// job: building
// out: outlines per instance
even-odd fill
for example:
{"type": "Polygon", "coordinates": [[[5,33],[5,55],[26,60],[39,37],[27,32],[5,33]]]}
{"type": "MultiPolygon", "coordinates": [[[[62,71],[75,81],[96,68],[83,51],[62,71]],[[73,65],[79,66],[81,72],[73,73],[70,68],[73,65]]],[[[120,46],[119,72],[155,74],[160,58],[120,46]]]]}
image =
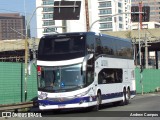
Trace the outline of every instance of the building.
{"type": "MultiPolygon", "coordinates": [[[[88,15],[89,21],[89,25],[90,25],[95,21],[100,19],[104,19],[94,24],[91,30],[92,31],[96,32],[105,31],[115,31],[130,30],[131,28],[131,18],[130,14],[124,14],[113,17],[108,17],[108,15],[110,16],[124,12],[130,12],[131,6],[131,0],[88,0],[88,9],[89,17],[88,15]]],[[[37,11],[37,37],[39,38],[44,35],[48,34],[65,32],[82,32],[86,31],[86,17],[85,4],[85,0],[81,0],[81,5],[80,20],[67,20],[65,26],[62,25],[64,21],[63,22],[60,20],[53,20],[53,8],[46,8],[48,7],[38,8],[37,11]]],[[[57,1],[55,0],[36,0],[36,7],[41,6],[50,5],[54,5],[54,1],[57,1]]]]}
{"type": "Polygon", "coordinates": [[[132,6],[137,6],[140,4],[138,3],[142,1],[142,6],[150,6],[150,21],[159,22],[160,22],[160,0],[142,0],[144,1],[140,0],[132,0],[132,6]]]}
{"type": "MultiPolygon", "coordinates": [[[[40,0],[36,0],[36,7],[41,6],[43,6],[42,8],[38,8],[36,12],[37,12],[37,37],[39,38],[43,36],[43,35],[59,33],[66,32],[82,32],[86,31],[86,17],[85,8],[85,4],[84,0],[81,1],[81,6],[80,19],[78,20],[66,20],[68,21],[56,20],[54,22],[53,17],[53,8],[50,8],[44,7],[48,5],[53,5],[54,7],[54,3],[53,0],[40,0]],[[65,25],[64,27],[64,23],[65,21],[65,25]]],[[[96,20],[99,19],[98,14],[98,6],[93,6],[98,3],[97,2],[96,0],[94,1],[90,1],[89,10],[90,8],[89,13],[90,17],[89,18],[91,23],[96,20]]],[[[96,27],[97,32],[98,31],[98,27],[96,27]]],[[[69,0],[67,1],[71,1],[73,0],[69,0]]],[[[95,29],[95,26],[99,26],[97,25],[94,26],[95,29]]],[[[57,0],[54,0],[55,1],[57,0]]]]}
{"type": "Polygon", "coordinates": [[[99,5],[98,6],[99,15],[100,19],[103,19],[103,20],[99,22],[100,26],[100,31],[117,31],[130,30],[131,28],[131,15],[129,14],[121,14],[122,13],[126,12],[130,12],[131,8],[131,0],[98,0],[99,5]],[[113,15],[118,14],[120,15],[118,15],[115,16],[113,15]],[[110,17],[107,17],[109,14],[110,16],[110,17]],[[115,17],[111,17],[112,16],[113,16],[115,17]],[[103,18],[107,18],[105,19],[103,18]]]}
{"type": "MultiPolygon", "coordinates": [[[[48,33],[55,33],[55,29],[54,24],[55,26],[55,21],[53,19],[53,8],[38,8],[36,12],[37,16],[36,15],[37,19],[37,37],[39,38],[44,35],[48,33]],[[49,29],[48,27],[49,25],[49,29]]],[[[49,5],[53,5],[54,3],[54,1],[52,0],[36,0],[36,7],[40,6],[44,5],[42,6],[49,5]]]]}
{"type": "Polygon", "coordinates": [[[0,40],[4,40],[17,39],[23,39],[25,35],[25,17],[20,15],[19,13],[0,13],[0,40]]]}
{"type": "MultiPolygon", "coordinates": [[[[160,23],[156,22],[142,22],[142,29],[149,29],[160,28],[160,23]]],[[[132,24],[132,30],[138,30],[139,28],[139,23],[137,22],[133,23],[132,24]]]]}

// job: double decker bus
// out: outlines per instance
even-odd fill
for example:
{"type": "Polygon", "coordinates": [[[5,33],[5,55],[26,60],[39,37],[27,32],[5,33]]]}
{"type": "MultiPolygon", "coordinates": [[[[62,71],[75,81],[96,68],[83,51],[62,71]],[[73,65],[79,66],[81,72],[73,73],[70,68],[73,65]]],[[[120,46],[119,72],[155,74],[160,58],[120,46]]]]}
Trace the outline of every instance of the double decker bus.
{"type": "Polygon", "coordinates": [[[69,33],[55,34],[42,37],[39,44],[38,51],[37,65],[38,81],[38,97],[39,107],[41,110],[52,109],[77,108],[82,108],[89,107],[98,110],[101,104],[109,103],[113,102],[125,105],[128,104],[129,100],[135,96],[135,81],[133,53],[132,44],[130,40],[120,38],[102,34],[91,32],[78,32],[74,33],[69,33]]]}

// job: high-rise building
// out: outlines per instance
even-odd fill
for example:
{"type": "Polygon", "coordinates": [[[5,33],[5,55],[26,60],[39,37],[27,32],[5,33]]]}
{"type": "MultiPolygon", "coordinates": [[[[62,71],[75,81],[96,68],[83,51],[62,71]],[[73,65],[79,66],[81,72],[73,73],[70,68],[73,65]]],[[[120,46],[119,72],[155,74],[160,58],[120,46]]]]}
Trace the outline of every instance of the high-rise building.
{"type": "MultiPolygon", "coordinates": [[[[47,7],[44,6],[50,5],[50,6],[53,5],[54,7],[54,1],[57,1],[55,0],[36,0],[36,7],[41,6],[43,6],[37,9],[37,37],[39,38],[43,36],[44,35],[57,33],[61,33],[65,31],[66,32],[82,32],[86,31],[86,17],[85,8],[85,4],[84,0],[81,0],[81,6],[80,19],[78,20],[66,20],[64,25],[64,21],[60,20],[53,20],[53,8],[47,7]]],[[[93,5],[90,5],[89,8],[90,22],[95,21],[93,20],[99,19],[98,16],[98,10],[97,12],[98,7],[94,7],[93,9],[93,5]],[[91,12],[92,11],[94,12],[91,12]]],[[[92,0],[92,3],[90,2],[92,4],[97,4],[97,1],[95,0],[94,1],[92,0]]],[[[95,29],[98,30],[98,27],[95,29]]],[[[71,1],[73,0],[69,0],[67,1],[71,1]]],[[[94,27],[94,29],[96,25],[97,26],[96,24],[94,27]]]]}
{"type": "MultiPolygon", "coordinates": [[[[43,7],[39,8],[38,8],[36,12],[37,12],[37,17],[36,15],[37,19],[37,37],[39,38],[44,35],[50,33],[54,33],[55,31],[55,26],[54,28],[55,22],[53,19],[53,8],[46,8],[48,7],[42,8],[43,7]]],[[[54,5],[54,0],[36,0],[36,7],[41,6],[50,5],[54,5]]]]}
{"type": "Polygon", "coordinates": [[[23,39],[25,35],[25,17],[20,15],[19,13],[0,13],[0,40],[4,40],[17,39],[23,39]]]}
{"type": "Polygon", "coordinates": [[[99,22],[100,26],[100,31],[113,31],[130,30],[131,28],[131,15],[129,14],[120,14],[122,13],[126,12],[130,12],[131,6],[131,0],[98,0],[99,5],[98,6],[99,15],[100,19],[104,19],[99,22]],[[115,14],[119,14],[119,15],[114,16],[115,14]],[[112,17],[113,16],[115,17],[112,17]]]}
{"type": "Polygon", "coordinates": [[[142,6],[150,6],[150,21],[155,22],[160,22],[160,0],[142,0],[144,1],[140,0],[132,0],[132,6],[138,6],[141,1],[142,1],[142,6]]]}
{"type": "MultiPolygon", "coordinates": [[[[130,12],[131,6],[131,0],[88,0],[88,11],[89,25],[90,25],[97,20],[102,19],[104,20],[99,21],[93,25],[91,31],[97,32],[104,31],[111,31],[130,30],[131,28],[131,18],[130,14],[121,14],[123,12],[130,12]],[[114,16],[116,14],[120,14],[120,15],[114,16]],[[115,17],[111,17],[111,16],[113,16],[115,17]]],[[[59,33],[64,32],[64,28],[66,32],[83,32],[87,30],[86,25],[86,18],[85,1],[87,0],[73,0],[76,1],[81,1],[81,6],[80,19],[78,20],[67,20],[65,23],[65,27],[62,20],[55,20],[54,22],[53,17],[54,13],[53,12],[53,8],[48,8],[43,6],[47,5],[53,5],[54,7],[54,1],[57,1],[55,0],[36,0],[36,6],[42,6],[44,7],[42,8],[38,8],[37,11],[37,37],[39,38],[44,35],[58,32],[59,33]]],[[[72,0],[67,0],[70,1],[74,1],[72,0]]]]}

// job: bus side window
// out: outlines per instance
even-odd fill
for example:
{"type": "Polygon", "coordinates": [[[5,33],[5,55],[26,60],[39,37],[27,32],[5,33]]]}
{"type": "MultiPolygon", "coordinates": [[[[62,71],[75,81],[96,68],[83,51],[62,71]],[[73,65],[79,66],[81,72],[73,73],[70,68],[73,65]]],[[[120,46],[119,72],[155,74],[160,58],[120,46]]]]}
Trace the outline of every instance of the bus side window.
{"type": "Polygon", "coordinates": [[[106,84],[107,82],[106,75],[106,71],[105,73],[104,68],[98,75],[98,84],[106,84]]]}
{"type": "Polygon", "coordinates": [[[96,41],[96,45],[95,50],[96,48],[96,54],[97,56],[101,54],[103,54],[103,52],[101,44],[101,39],[97,38],[95,39],[96,41]]]}
{"type": "Polygon", "coordinates": [[[98,84],[104,84],[117,83],[121,83],[122,81],[122,69],[111,69],[105,68],[101,70],[98,75],[98,84]]]}

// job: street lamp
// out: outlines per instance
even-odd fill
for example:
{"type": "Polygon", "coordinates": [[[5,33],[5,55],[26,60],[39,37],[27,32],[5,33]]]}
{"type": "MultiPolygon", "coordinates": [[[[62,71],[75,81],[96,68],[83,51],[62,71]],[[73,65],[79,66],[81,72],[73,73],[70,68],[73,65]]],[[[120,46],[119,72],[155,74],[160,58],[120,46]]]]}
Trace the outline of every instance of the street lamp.
{"type": "MultiPolygon", "coordinates": [[[[27,99],[27,83],[28,69],[28,28],[33,17],[35,13],[38,8],[43,7],[41,6],[37,7],[36,8],[33,12],[29,20],[26,24],[26,29],[25,42],[25,83],[24,87],[25,97],[25,102],[27,99]]],[[[52,5],[52,7],[53,7],[53,6],[52,5]]]]}
{"type": "MultiPolygon", "coordinates": [[[[29,20],[26,24],[26,29],[25,42],[25,83],[24,87],[25,97],[25,102],[27,99],[27,83],[28,69],[28,28],[33,17],[37,9],[40,8],[45,7],[43,6],[40,6],[36,7],[36,8],[33,12],[29,20]]],[[[52,5],[51,7],[53,7],[52,5]]]]}

